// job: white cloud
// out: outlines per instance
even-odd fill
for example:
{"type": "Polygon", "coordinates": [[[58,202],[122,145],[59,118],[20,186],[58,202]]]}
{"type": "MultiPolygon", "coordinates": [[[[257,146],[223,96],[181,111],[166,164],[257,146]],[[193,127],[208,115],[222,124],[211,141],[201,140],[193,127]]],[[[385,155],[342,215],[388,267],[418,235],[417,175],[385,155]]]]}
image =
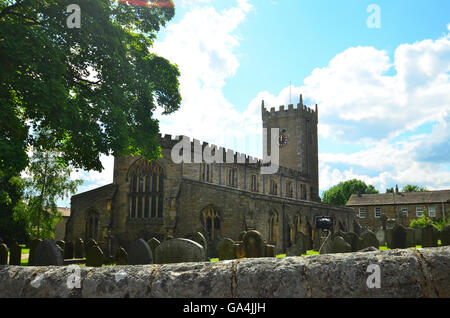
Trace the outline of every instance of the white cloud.
{"type": "Polygon", "coordinates": [[[180,82],[180,91],[183,98],[182,107],[168,118],[157,113],[156,117],[160,119],[160,129],[162,133],[168,133],[176,135],[185,135],[227,146],[232,147],[256,131],[260,124],[256,119],[255,115],[259,109],[251,106],[245,113],[238,112],[235,107],[226,100],[222,91],[227,79],[233,76],[239,66],[239,62],[235,52],[241,39],[237,32],[238,27],[252,7],[247,0],[239,0],[234,7],[219,12],[210,6],[202,7],[196,7],[186,13],[179,23],[168,25],[165,39],[154,43],[153,51],[178,65],[181,73],[180,82]]]}

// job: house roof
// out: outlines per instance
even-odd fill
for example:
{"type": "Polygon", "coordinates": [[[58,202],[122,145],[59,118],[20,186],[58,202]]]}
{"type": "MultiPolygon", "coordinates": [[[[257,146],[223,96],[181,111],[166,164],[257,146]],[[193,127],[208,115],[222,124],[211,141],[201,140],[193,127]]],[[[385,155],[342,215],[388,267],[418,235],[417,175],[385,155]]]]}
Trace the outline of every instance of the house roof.
{"type": "Polygon", "coordinates": [[[346,202],[346,206],[380,205],[409,204],[424,204],[435,203],[450,202],[450,190],[437,190],[435,191],[413,192],[409,192],[370,194],[352,194],[347,203],[346,202]]]}

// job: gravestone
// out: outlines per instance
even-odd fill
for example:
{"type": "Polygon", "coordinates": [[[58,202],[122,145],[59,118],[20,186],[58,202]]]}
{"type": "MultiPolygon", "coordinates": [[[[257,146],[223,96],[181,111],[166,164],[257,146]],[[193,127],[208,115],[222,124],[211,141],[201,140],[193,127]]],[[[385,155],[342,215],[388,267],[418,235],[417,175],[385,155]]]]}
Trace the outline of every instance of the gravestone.
{"type": "Polygon", "coordinates": [[[243,238],[243,245],[245,253],[245,257],[247,258],[251,258],[264,257],[265,255],[265,251],[264,242],[260,233],[254,230],[253,230],[246,232],[243,238]]]}
{"type": "Polygon", "coordinates": [[[441,235],[441,246],[446,246],[450,245],[450,225],[446,225],[441,232],[440,237],[441,235]]]}
{"type": "Polygon", "coordinates": [[[115,256],[115,261],[116,265],[128,265],[128,255],[124,248],[121,247],[116,251],[115,256]]]}
{"type": "Polygon", "coordinates": [[[300,232],[296,232],[293,244],[288,248],[287,253],[286,251],[287,256],[301,256],[301,255],[306,253],[307,249],[307,237],[304,233],[300,232]]]}
{"type": "Polygon", "coordinates": [[[434,243],[433,247],[437,247],[438,245],[438,241],[440,238],[440,233],[438,229],[434,227],[433,228],[433,245],[434,243]]]}
{"type": "Polygon", "coordinates": [[[34,264],[34,256],[36,249],[42,242],[42,240],[40,239],[32,239],[29,243],[29,249],[30,247],[29,254],[29,259],[28,264],[29,266],[33,266],[34,264]]]}
{"type": "Polygon", "coordinates": [[[410,227],[406,228],[406,247],[414,247],[416,246],[415,241],[415,230],[412,228],[408,228],[410,227]]]}
{"type": "Polygon", "coordinates": [[[74,257],[74,246],[73,242],[70,241],[65,243],[64,254],[64,259],[73,259],[74,257]]]}
{"type": "Polygon", "coordinates": [[[243,238],[247,231],[244,231],[240,233],[238,239],[238,241],[243,241],[243,238]]]}
{"type": "Polygon", "coordinates": [[[155,263],[160,264],[172,263],[191,262],[204,262],[204,250],[202,246],[198,243],[188,239],[180,238],[176,238],[171,240],[162,242],[156,249],[155,258],[155,263]]]}
{"type": "Polygon", "coordinates": [[[375,234],[378,240],[379,244],[379,246],[384,246],[386,242],[385,235],[386,237],[385,232],[385,230],[383,229],[379,229],[375,234]]]}
{"type": "Polygon", "coordinates": [[[437,242],[434,242],[435,236],[433,232],[434,232],[434,227],[431,225],[429,224],[422,228],[422,247],[432,247],[437,246],[437,242]]]}
{"type": "Polygon", "coordinates": [[[134,265],[153,264],[153,257],[152,252],[148,244],[142,239],[138,239],[133,242],[130,247],[128,255],[128,264],[130,265],[134,265]]]}
{"type": "Polygon", "coordinates": [[[84,243],[82,239],[81,238],[77,238],[74,245],[74,250],[75,258],[83,258],[85,254],[84,243]]]}
{"type": "Polygon", "coordinates": [[[276,257],[275,247],[274,245],[266,244],[265,245],[265,257],[276,257]]]}
{"type": "Polygon", "coordinates": [[[414,228],[415,236],[414,234],[415,238],[415,245],[422,245],[422,229],[420,228],[414,228]]]}
{"type": "Polygon", "coordinates": [[[367,247],[357,251],[358,252],[368,252],[379,251],[379,249],[375,247],[371,246],[369,247],[367,247]]]}
{"type": "Polygon", "coordinates": [[[243,243],[242,241],[236,241],[234,245],[234,250],[235,258],[244,258],[245,256],[245,252],[244,248],[243,243]]]}
{"type": "Polygon", "coordinates": [[[156,238],[154,236],[153,238],[147,241],[147,243],[149,246],[152,252],[152,256],[156,255],[155,254],[155,252],[156,248],[162,243],[156,238]]]}
{"type": "Polygon", "coordinates": [[[352,248],[350,244],[348,244],[342,236],[337,236],[333,238],[331,246],[331,253],[347,253],[352,252],[352,248]]]}
{"type": "Polygon", "coordinates": [[[98,245],[93,245],[87,250],[86,255],[86,266],[89,267],[100,267],[103,265],[104,255],[101,249],[98,245]]]}
{"type": "Polygon", "coordinates": [[[359,238],[357,234],[353,232],[344,232],[342,237],[343,237],[346,242],[351,246],[353,252],[357,251],[358,247],[358,238],[359,238]]]}
{"type": "Polygon", "coordinates": [[[164,236],[164,241],[168,241],[169,240],[174,239],[173,235],[166,233],[164,236]]]}
{"type": "Polygon", "coordinates": [[[51,265],[56,266],[60,266],[64,265],[63,260],[62,254],[58,245],[54,241],[47,239],[45,239],[38,245],[35,251],[34,256],[33,266],[47,266],[51,265]]]}
{"type": "Polygon", "coordinates": [[[22,249],[17,242],[18,241],[14,241],[9,250],[10,252],[9,266],[10,265],[21,265],[21,253],[22,249]]]}
{"type": "Polygon", "coordinates": [[[218,256],[219,260],[230,260],[235,258],[235,253],[234,246],[235,242],[231,239],[230,238],[227,238],[220,240],[217,246],[218,256]]]}
{"type": "Polygon", "coordinates": [[[196,232],[184,237],[186,238],[196,242],[200,244],[204,248],[205,256],[205,260],[209,259],[208,258],[208,254],[207,247],[208,249],[207,241],[203,234],[200,232],[196,232]]]}
{"type": "Polygon", "coordinates": [[[396,224],[392,231],[392,247],[390,248],[396,249],[394,248],[399,248],[403,249],[407,247],[406,241],[407,237],[407,233],[405,227],[400,224],[396,224]]]}
{"type": "Polygon", "coordinates": [[[379,243],[377,238],[375,234],[371,231],[369,230],[365,230],[360,236],[358,240],[357,249],[359,250],[364,249],[364,248],[373,246],[373,247],[377,248],[379,247],[379,243]]]}
{"type": "Polygon", "coordinates": [[[387,246],[388,248],[392,248],[392,229],[387,229],[386,232],[386,240],[387,246]]]}
{"type": "Polygon", "coordinates": [[[5,243],[1,243],[0,246],[0,265],[7,265],[8,257],[8,248],[5,243]]]}

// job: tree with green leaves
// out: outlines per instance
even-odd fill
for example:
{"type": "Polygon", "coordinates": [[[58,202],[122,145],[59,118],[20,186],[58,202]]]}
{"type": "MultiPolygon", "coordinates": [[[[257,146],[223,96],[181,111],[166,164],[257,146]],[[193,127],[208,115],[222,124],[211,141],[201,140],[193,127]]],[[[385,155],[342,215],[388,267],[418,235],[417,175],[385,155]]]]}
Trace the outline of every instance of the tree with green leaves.
{"type": "MultiPolygon", "coordinates": [[[[160,106],[165,114],[170,114],[179,108],[181,101],[178,78],[180,74],[177,66],[150,51],[157,33],[174,15],[175,9],[169,0],[142,1],[74,0],[69,2],[61,0],[0,0],[0,99],[0,159],[1,177],[6,179],[15,176],[27,166],[26,148],[30,146],[59,152],[62,161],[76,168],[101,171],[100,155],[141,155],[150,160],[160,157],[161,149],[157,139],[160,123],[151,115],[160,106]],[[67,7],[69,3],[80,7],[80,28],[69,28],[67,7]]],[[[6,203],[8,193],[1,189],[1,199],[6,203]]]]}
{"type": "Polygon", "coordinates": [[[355,179],[340,182],[340,183],[332,187],[323,193],[323,198],[321,202],[341,206],[345,206],[348,200],[352,194],[358,194],[356,193],[365,194],[379,193],[373,185],[366,185],[363,181],[355,179]]]}
{"type": "Polygon", "coordinates": [[[0,226],[11,223],[11,211],[20,200],[21,188],[17,179],[28,164],[27,150],[30,146],[47,151],[59,152],[61,161],[76,168],[99,171],[103,169],[100,159],[100,155],[141,155],[151,161],[162,154],[157,138],[160,123],[151,115],[160,106],[165,114],[170,114],[179,108],[181,101],[178,78],[180,74],[177,66],[149,51],[159,30],[174,16],[175,10],[172,2],[167,0],[138,1],[78,0],[0,0],[0,217],[0,226]],[[68,4],[79,6],[80,27],[71,27],[69,21],[73,12],[68,12],[68,4]]]}
{"type": "Polygon", "coordinates": [[[425,187],[420,186],[416,185],[406,184],[401,190],[401,192],[423,192],[427,191],[427,188],[425,187]]]}
{"type": "Polygon", "coordinates": [[[68,198],[71,194],[76,192],[78,185],[82,185],[82,180],[71,180],[70,176],[72,169],[59,160],[59,153],[39,150],[34,150],[29,165],[26,170],[28,176],[24,180],[25,193],[23,202],[16,207],[16,212],[15,216],[17,220],[25,220],[27,224],[27,230],[31,237],[38,238],[48,238],[52,239],[54,235],[54,226],[61,220],[62,216],[58,210],[56,202],[60,199],[68,198]]]}

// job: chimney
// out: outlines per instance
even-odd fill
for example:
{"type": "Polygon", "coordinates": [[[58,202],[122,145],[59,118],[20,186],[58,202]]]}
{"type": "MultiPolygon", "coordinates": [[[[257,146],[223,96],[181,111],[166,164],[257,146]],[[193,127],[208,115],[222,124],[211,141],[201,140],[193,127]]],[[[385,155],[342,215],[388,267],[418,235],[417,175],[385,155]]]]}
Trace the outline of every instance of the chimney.
{"type": "Polygon", "coordinates": [[[396,183],[395,192],[397,195],[399,191],[398,186],[396,183]]]}

